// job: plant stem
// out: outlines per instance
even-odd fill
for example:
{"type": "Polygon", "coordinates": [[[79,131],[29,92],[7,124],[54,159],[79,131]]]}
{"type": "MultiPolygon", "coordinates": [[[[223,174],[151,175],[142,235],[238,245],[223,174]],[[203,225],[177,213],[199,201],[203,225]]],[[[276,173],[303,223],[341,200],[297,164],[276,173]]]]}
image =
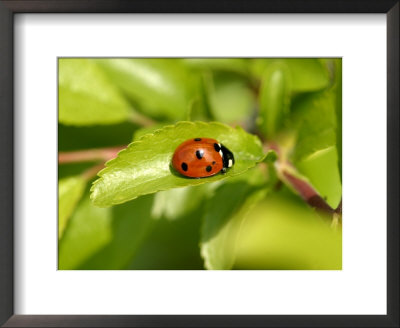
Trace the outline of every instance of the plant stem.
{"type": "Polygon", "coordinates": [[[59,164],[96,161],[107,161],[115,157],[122,149],[126,148],[126,146],[116,146],[118,147],[103,148],[82,150],[78,151],[64,152],[59,152],[58,159],[59,164]]]}
{"type": "Polygon", "coordinates": [[[342,213],[342,198],[338,206],[335,210],[335,213],[339,214],[341,217],[342,213]]]}
{"type": "Polygon", "coordinates": [[[292,188],[296,190],[303,199],[312,207],[323,211],[332,214],[336,212],[330,205],[326,203],[325,199],[321,197],[311,184],[308,183],[308,181],[301,179],[291,174],[290,172],[283,170],[282,173],[284,176],[284,182],[288,183],[292,188]]]}
{"type": "Polygon", "coordinates": [[[276,143],[264,144],[264,151],[274,150],[278,156],[278,158],[275,162],[275,167],[280,180],[298,193],[308,205],[316,209],[330,214],[331,215],[336,214],[336,216],[341,216],[341,202],[336,210],[331,207],[306,178],[302,177],[297,171],[295,167],[288,161],[286,152],[276,143]]]}

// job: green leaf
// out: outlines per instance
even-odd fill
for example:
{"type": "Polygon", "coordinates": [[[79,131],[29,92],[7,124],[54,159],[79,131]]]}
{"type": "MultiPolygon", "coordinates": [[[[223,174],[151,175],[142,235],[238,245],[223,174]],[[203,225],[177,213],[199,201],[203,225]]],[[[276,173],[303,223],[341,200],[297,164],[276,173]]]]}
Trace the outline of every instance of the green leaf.
{"type": "Polygon", "coordinates": [[[61,179],[58,186],[59,190],[59,201],[58,208],[59,212],[58,221],[58,234],[59,240],[62,236],[64,231],[67,224],[68,220],[73,212],[85,189],[86,181],[83,177],[79,176],[73,176],[67,178],[61,179]]]}
{"type": "Polygon", "coordinates": [[[296,92],[304,92],[316,90],[321,90],[329,86],[330,81],[329,78],[329,74],[328,70],[324,66],[319,59],[304,59],[293,58],[289,59],[285,59],[285,61],[288,66],[291,73],[292,90],[296,92]]]}
{"type": "Polygon", "coordinates": [[[182,61],[177,59],[126,59],[97,59],[96,61],[104,70],[115,84],[134,102],[143,113],[153,117],[170,120],[179,120],[185,118],[191,102],[195,96],[194,92],[194,88],[196,81],[196,75],[192,74],[186,68],[182,61]]]}
{"type": "Polygon", "coordinates": [[[120,94],[113,84],[95,64],[94,62],[88,59],[68,58],[60,58],[59,63],[59,122],[68,125],[79,125],[114,124],[127,120],[132,113],[130,106],[120,94]]]}
{"type": "Polygon", "coordinates": [[[290,270],[340,270],[342,266],[342,238],[341,229],[332,229],[328,220],[324,220],[313,210],[296,197],[292,197],[285,191],[278,193],[270,193],[268,197],[255,205],[248,213],[240,232],[237,242],[236,260],[233,269],[290,270]]]}
{"type": "Polygon", "coordinates": [[[336,139],[335,94],[332,89],[328,91],[305,95],[299,98],[293,106],[293,115],[292,120],[294,129],[298,132],[294,156],[295,161],[299,161],[312,154],[317,151],[336,145],[336,139]]]}
{"type": "Polygon", "coordinates": [[[248,71],[248,60],[241,58],[189,58],[184,60],[185,64],[192,68],[196,69],[207,70],[212,70],[227,71],[234,72],[247,75],[248,71]]]}
{"type": "Polygon", "coordinates": [[[244,79],[236,75],[224,73],[213,74],[205,75],[205,82],[212,115],[218,121],[226,123],[239,123],[251,118],[253,112],[255,107],[255,96],[244,79]]]}
{"type": "Polygon", "coordinates": [[[201,236],[201,254],[204,259],[206,269],[223,270],[231,269],[234,263],[236,242],[240,227],[242,224],[246,214],[254,204],[266,194],[266,189],[260,189],[259,185],[264,180],[259,175],[261,171],[254,169],[243,175],[231,179],[218,188],[207,203],[204,215],[201,236]],[[255,177],[257,181],[252,181],[255,177]]]}
{"type": "Polygon", "coordinates": [[[207,122],[212,121],[212,117],[211,113],[210,106],[207,99],[207,94],[204,76],[204,73],[202,78],[199,80],[198,91],[196,98],[194,98],[190,105],[187,115],[186,120],[191,121],[203,121],[207,122]]]}
{"type": "Polygon", "coordinates": [[[329,72],[327,69],[319,59],[311,58],[285,58],[287,59],[279,58],[274,59],[253,59],[251,67],[253,74],[256,78],[261,78],[268,66],[278,62],[286,65],[289,69],[290,74],[291,88],[293,92],[305,92],[321,90],[329,86],[330,81],[329,78],[329,72]]]}
{"type": "Polygon", "coordinates": [[[272,138],[282,126],[285,118],[288,116],[289,112],[291,88],[290,87],[290,74],[286,64],[279,62],[270,64],[262,76],[260,91],[260,108],[259,115],[257,119],[257,125],[262,134],[268,139],[272,138]]]}
{"type": "Polygon", "coordinates": [[[258,162],[263,160],[264,156],[261,141],[255,136],[247,133],[240,127],[235,129],[217,122],[210,123],[198,122],[180,122],[173,126],[169,126],[144,136],[139,140],[132,143],[124,150],[119,153],[118,157],[107,163],[106,168],[99,173],[100,178],[95,181],[92,187],[91,197],[95,205],[104,207],[122,203],[140,196],[163,190],[212,182],[244,173],[258,162]],[[182,142],[197,137],[204,137],[213,138],[219,141],[232,151],[235,157],[235,165],[227,171],[225,175],[221,174],[201,179],[192,179],[180,175],[172,168],[171,161],[174,151],[182,142]]]}
{"type": "Polygon", "coordinates": [[[211,115],[209,112],[209,108],[204,99],[200,97],[192,102],[188,111],[186,120],[191,121],[211,121],[211,115]]]}
{"type": "Polygon", "coordinates": [[[93,206],[90,201],[87,193],[86,196],[79,205],[71,218],[68,226],[59,245],[59,256],[58,269],[63,270],[69,270],[76,269],[95,252],[109,242],[112,238],[112,212],[111,208],[104,209],[93,206]]]}
{"type": "Polygon", "coordinates": [[[265,156],[264,162],[269,163],[274,163],[277,159],[278,161],[278,155],[276,151],[272,149],[271,149],[269,150],[268,150],[265,156]]]}
{"type": "Polygon", "coordinates": [[[199,243],[199,234],[202,211],[202,204],[198,204],[200,205],[177,220],[152,220],[154,226],[151,231],[135,253],[130,264],[126,269],[135,270],[200,270],[204,269],[203,262],[200,256],[199,243]]]}
{"type": "Polygon", "coordinates": [[[175,220],[181,218],[195,209],[203,200],[207,191],[210,189],[206,187],[210,184],[203,184],[205,185],[182,187],[184,188],[176,188],[164,191],[160,191],[155,194],[152,212],[153,217],[157,219],[164,218],[168,220],[175,220]]]}
{"type": "Polygon", "coordinates": [[[296,163],[296,167],[301,173],[307,177],[313,186],[332,208],[336,209],[341,199],[342,193],[341,182],[337,162],[337,155],[336,148],[332,146],[314,153],[310,156],[296,163]]]}
{"type": "Polygon", "coordinates": [[[334,86],[336,93],[336,104],[335,108],[337,125],[336,136],[336,143],[338,158],[338,166],[340,175],[340,179],[342,179],[342,59],[334,59],[335,67],[335,86],[334,86]]]}
{"type": "Polygon", "coordinates": [[[82,263],[79,265],[78,269],[87,270],[118,270],[127,269],[132,260],[136,255],[143,242],[151,232],[154,226],[155,221],[152,216],[151,212],[153,201],[153,195],[147,195],[125,204],[112,207],[111,212],[112,219],[111,226],[111,230],[112,236],[107,243],[100,248],[82,263]]]}

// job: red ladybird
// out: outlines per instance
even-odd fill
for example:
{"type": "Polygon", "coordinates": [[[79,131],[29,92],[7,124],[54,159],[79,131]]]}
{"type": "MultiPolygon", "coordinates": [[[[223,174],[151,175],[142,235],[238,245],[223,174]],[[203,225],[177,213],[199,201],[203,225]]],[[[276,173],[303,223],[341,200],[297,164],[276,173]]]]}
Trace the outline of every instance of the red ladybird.
{"type": "Polygon", "coordinates": [[[195,178],[199,178],[212,176],[220,172],[225,173],[227,168],[233,167],[234,161],[234,157],[231,151],[230,151],[215,139],[207,138],[196,138],[194,139],[189,139],[178,146],[175,151],[172,160],[172,164],[175,170],[187,177],[195,178]]]}

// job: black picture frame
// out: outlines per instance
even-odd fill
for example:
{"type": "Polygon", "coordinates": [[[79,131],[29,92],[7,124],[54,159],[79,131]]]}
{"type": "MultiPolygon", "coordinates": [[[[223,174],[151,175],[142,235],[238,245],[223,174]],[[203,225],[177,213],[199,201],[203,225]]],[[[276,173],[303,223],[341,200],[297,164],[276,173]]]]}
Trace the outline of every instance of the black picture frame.
{"type": "Polygon", "coordinates": [[[209,0],[198,1],[170,0],[97,0],[89,1],[59,0],[30,0],[26,1],[14,0],[0,0],[0,194],[0,323],[6,327],[171,327],[303,327],[399,327],[399,140],[399,1],[393,0],[264,0],[209,0]],[[18,13],[385,13],[387,17],[387,315],[258,315],[245,316],[213,315],[104,315],[14,315],[13,229],[14,207],[14,141],[13,80],[13,15],[18,13]]]}

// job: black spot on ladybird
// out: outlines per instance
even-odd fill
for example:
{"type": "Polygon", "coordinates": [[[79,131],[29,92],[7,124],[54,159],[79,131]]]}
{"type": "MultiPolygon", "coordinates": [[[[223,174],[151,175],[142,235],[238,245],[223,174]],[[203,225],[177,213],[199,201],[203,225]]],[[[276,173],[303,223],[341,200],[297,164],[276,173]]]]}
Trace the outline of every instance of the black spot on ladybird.
{"type": "Polygon", "coordinates": [[[217,163],[214,161],[213,160],[212,165],[215,165],[217,163]]]}
{"type": "Polygon", "coordinates": [[[213,169],[212,168],[211,166],[207,166],[206,169],[207,172],[209,172],[213,169]]]}
{"type": "Polygon", "coordinates": [[[202,150],[197,150],[196,152],[196,156],[198,159],[202,159],[204,155],[204,151],[202,150]]]}
{"type": "Polygon", "coordinates": [[[194,141],[201,141],[203,139],[199,138],[195,138],[194,141]]]}
{"type": "Polygon", "coordinates": [[[215,151],[219,152],[221,149],[221,147],[216,143],[214,143],[214,147],[215,151]]]}
{"type": "Polygon", "coordinates": [[[188,167],[187,163],[183,162],[181,165],[182,169],[185,171],[187,171],[188,167]]]}

